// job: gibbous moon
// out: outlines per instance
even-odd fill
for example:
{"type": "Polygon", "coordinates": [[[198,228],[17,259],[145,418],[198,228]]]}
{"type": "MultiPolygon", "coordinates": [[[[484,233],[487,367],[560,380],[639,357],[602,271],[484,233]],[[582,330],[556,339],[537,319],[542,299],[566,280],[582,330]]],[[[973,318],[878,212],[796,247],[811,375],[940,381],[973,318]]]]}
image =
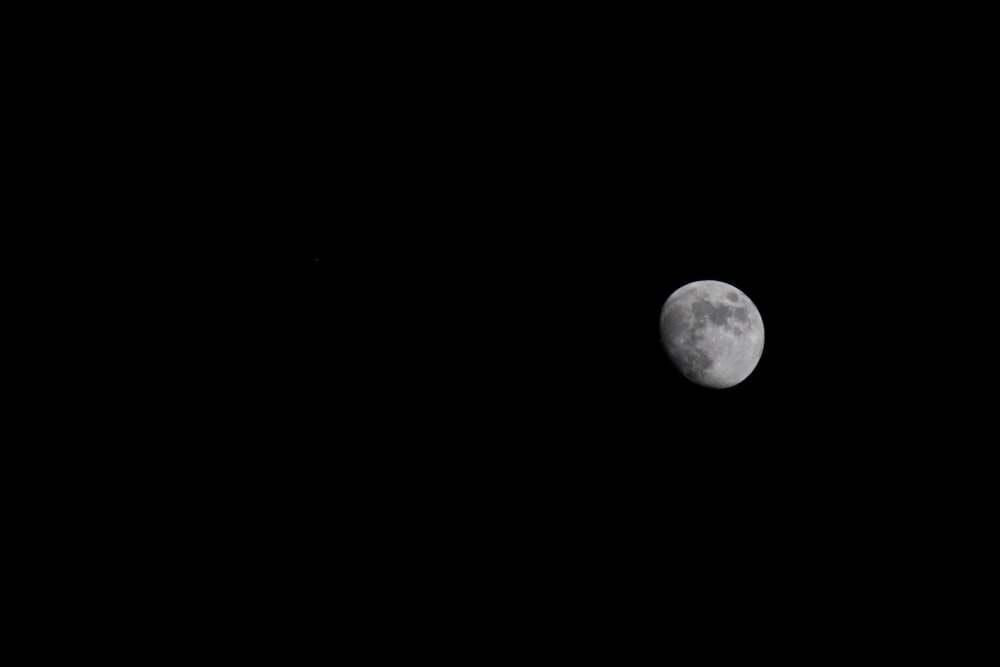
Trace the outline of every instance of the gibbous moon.
{"type": "Polygon", "coordinates": [[[672,363],[687,379],[702,386],[721,389],[731,387],[745,380],[756,367],[763,351],[764,329],[760,314],[753,302],[740,290],[724,282],[705,280],[690,283],[679,288],[668,297],[661,311],[660,324],[661,340],[672,363]]]}

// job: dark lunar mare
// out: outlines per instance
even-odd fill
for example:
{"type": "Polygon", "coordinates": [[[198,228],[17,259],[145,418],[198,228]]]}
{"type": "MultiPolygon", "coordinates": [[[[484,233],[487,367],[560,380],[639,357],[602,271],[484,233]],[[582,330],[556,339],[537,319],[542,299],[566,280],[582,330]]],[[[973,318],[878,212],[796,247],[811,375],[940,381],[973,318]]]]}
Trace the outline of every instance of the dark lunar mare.
{"type": "Polygon", "coordinates": [[[703,322],[706,317],[711,322],[719,326],[725,326],[733,309],[725,305],[717,305],[705,300],[700,300],[692,303],[692,310],[700,322],[703,322]]]}

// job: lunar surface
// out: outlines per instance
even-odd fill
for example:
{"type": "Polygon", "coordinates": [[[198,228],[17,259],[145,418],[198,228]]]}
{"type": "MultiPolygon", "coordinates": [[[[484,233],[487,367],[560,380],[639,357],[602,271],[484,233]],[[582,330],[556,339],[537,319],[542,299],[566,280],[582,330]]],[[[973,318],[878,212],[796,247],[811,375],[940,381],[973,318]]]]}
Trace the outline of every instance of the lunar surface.
{"type": "Polygon", "coordinates": [[[753,302],[740,290],[726,283],[708,280],[688,283],[671,294],[662,308],[660,322],[661,340],[673,365],[688,379],[702,386],[721,389],[731,387],[745,380],[756,367],[763,351],[764,331],[761,316],[753,302]]]}

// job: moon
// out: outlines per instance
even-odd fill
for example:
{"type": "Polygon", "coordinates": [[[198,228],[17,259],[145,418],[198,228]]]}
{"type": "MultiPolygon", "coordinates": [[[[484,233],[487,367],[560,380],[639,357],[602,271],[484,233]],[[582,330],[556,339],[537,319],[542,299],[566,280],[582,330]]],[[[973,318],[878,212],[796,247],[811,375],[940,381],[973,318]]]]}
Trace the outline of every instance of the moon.
{"type": "Polygon", "coordinates": [[[764,329],[762,319],[756,306],[742,291],[727,283],[711,280],[688,283],[674,291],[665,302],[661,311],[660,326],[661,340],[672,363],[688,380],[705,387],[720,389],[735,386],[747,378],[756,367],[762,354],[764,343],[764,329]]]}

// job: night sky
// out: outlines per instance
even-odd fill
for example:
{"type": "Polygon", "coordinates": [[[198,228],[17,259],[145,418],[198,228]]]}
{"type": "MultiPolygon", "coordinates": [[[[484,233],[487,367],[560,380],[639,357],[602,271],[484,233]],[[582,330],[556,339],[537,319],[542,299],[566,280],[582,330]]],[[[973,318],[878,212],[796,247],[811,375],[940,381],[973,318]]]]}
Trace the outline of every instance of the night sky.
{"type": "MultiPolygon", "coordinates": [[[[928,283],[897,278],[901,259],[882,265],[889,241],[862,243],[825,229],[771,226],[740,199],[705,215],[700,204],[677,208],[659,191],[636,226],[582,213],[576,233],[465,235],[463,243],[424,238],[382,255],[392,242],[380,235],[367,275],[377,284],[375,302],[359,304],[360,321],[320,312],[311,323],[320,334],[301,374],[320,396],[309,412],[322,479],[334,468],[359,534],[370,536],[376,573],[393,572],[399,558],[409,565],[387,585],[430,595],[421,577],[444,568],[446,578],[482,577],[532,598],[541,587],[561,603],[627,599],[638,605],[618,619],[632,625],[651,621],[646,596],[670,595],[669,621],[700,636],[717,622],[759,639],[761,609],[802,632],[814,631],[790,610],[835,597],[817,614],[865,613],[845,599],[911,600],[914,543],[932,532],[956,541],[974,527],[987,485],[967,464],[985,454],[967,440],[969,423],[953,423],[955,399],[940,400],[947,373],[912,365],[929,362],[925,337],[906,324],[925,309],[928,283]],[[670,365],[658,339],[658,312],[669,293],[689,281],[708,278],[731,282],[751,296],[763,316],[767,338],[760,365],[746,381],[728,390],[707,390],[687,382],[670,365]],[[430,244],[427,257],[409,256],[430,244]],[[346,334],[349,345],[329,349],[346,334]]],[[[318,260],[303,254],[316,308],[343,291],[344,269],[335,249],[318,260]]]]}
{"type": "Polygon", "coordinates": [[[645,664],[649,658],[731,664],[757,658],[810,665],[816,653],[852,665],[874,639],[891,655],[938,640],[948,665],[989,620],[996,517],[996,118],[993,61],[993,21],[967,16],[949,26],[942,8],[875,11],[707,5],[527,7],[334,4],[315,12],[250,4],[234,9],[45,11],[36,21],[12,21],[11,72],[27,86],[10,90],[12,157],[6,252],[9,389],[8,484],[11,553],[38,570],[7,568],[29,594],[15,616],[43,637],[33,648],[193,650],[247,651],[295,664],[295,653],[482,664],[481,653],[514,664],[581,653],[597,664],[645,664]],[[759,366],[743,383],[722,391],[695,386],[673,369],[659,340],[659,312],[669,294],[689,282],[712,279],[739,287],[759,308],[767,337],[759,366]]]}
{"type": "Polygon", "coordinates": [[[955,345],[946,303],[979,275],[975,261],[942,277],[939,268],[971,250],[961,224],[942,234],[937,220],[969,217],[975,175],[950,157],[951,143],[922,130],[931,107],[914,104],[928,80],[893,75],[822,47],[811,52],[807,35],[793,44],[756,49],[750,38],[719,51],[692,38],[675,42],[623,37],[581,51],[519,47],[511,58],[454,58],[450,47],[360,51],[335,87],[344,94],[321,137],[332,158],[303,182],[288,175],[296,215],[308,221],[273,290],[272,353],[292,444],[278,457],[284,486],[318,490],[309,518],[331,515],[385,588],[428,595],[427,578],[491,578],[493,586],[555,591],[566,600],[620,599],[614,587],[679,600],[671,618],[706,633],[696,620],[726,607],[745,620],[764,607],[792,628],[796,608],[818,598],[856,599],[880,584],[884,595],[900,600],[915,569],[906,557],[928,530],[954,536],[965,515],[938,509],[974,505],[982,487],[968,463],[983,454],[970,444],[967,418],[985,400],[956,377],[967,351],[955,345]],[[703,278],[732,283],[756,302],[767,337],[761,362],[749,379],[729,390],[707,390],[687,382],[671,367],[659,342],[658,313],[669,293],[703,278]]]}

